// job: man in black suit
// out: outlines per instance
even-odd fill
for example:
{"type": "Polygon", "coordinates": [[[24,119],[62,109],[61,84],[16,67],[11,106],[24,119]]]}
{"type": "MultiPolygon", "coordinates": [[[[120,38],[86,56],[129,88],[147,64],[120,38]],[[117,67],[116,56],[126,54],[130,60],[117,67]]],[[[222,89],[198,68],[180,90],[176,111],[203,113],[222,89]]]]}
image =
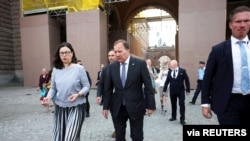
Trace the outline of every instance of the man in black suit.
{"type": "Polygon", "coordinates": [[[177,98],[179,99],[180,115],[180,122],[182,125],[186,124],[185,119],[185,87],[186,85],[186,94],[189,95],[190,93],[190,85],[189,78],[187,74],[185,69],[181,68],[178,67],[178,62],[175,60],[171,60],[170,62],[170,66],[171,70],[168,73],[168,75],[163,88],[163,94],[164,92],[165,94],[169,84],[170,84],[170,98],[171,104],[172,116],[169,120],[169,121],[173,121],[176,120],[177,110],[177,98]],[[184,87],[184,83],[185,81],[185,86],[184,87]]]}
{"type": "Polygon", "coordinates": [[[208,58],[204,77],[202,85],[202,94],[201,92],[202,100],[202,113],[205,118],[210,119],[212,116],[212,110],[217,116],[220,125],[250,125],[250,95],[249,82],[250,54],[250,50],[249,39],[247,33],[249,32],[250,24],[250,8],[245,6],[240,6],[233,10],[230,15],[229,27],[230,27],[232,33],[231,38],[218,44],[213,46],[208,58]],[[247,71],[245,76],[242,76],[245,70],[247,71]],[[247,81],[246,85],[243,85],[245,80],[247,81]]]}
{"type": "Polygon", "coordinates": [[[149,117],[153,113],[156,108],[155,102],[155,98],[148,69],[145,61],[141,59],[131,56],[129,51],[129,47],[128,43],[124,40],[117,40],[114,44],[114,50],[116,55],[117,61],[109,65],[106,75],[105,84],[105,92],[103,96],[103,114],[105,118],[108,118],[108,110],[110,110],[115,128],[116,136],[116,141],[125,141],[126,125],[128,118],[130,123],[131,137],[133,141],[143,141],[143,124],[145,109],[145,103],[149,117]],[[144,83],[144,92],[142,88],[144,83]],[[115,88],[115,93],[112,92],[115,88]]]}
{"type": "Polygon", "coordinates": [[[100,69],[97,73],[97,80],[95,84],[95,86],[98,86],[99,82],[101,77],[102,71],[105,66],[106,65],[102,64],[100,65],[100,69]]]}
{"type": "MultiPolygon", "coordinates": [[[[96,103],[102,105],[103,101],[102,99],[104,91],[105,78],[106,70],[107,69],[109,65],[105,66],[102,70],[102,74],[97,88],[97,92],[96,103]]],[[[110,64],[111,64],[116,61],[116,58],[114,50],[113,49],[109,51],[108,54],[108,59],[110,64]]],[[[115,138],[116,135],[114,131],[111,136],[113,138],[115,138]]]]}
{"type": "MultiPolygon", "coordinates": [[[[105,66],[102,70],[102,74],[104,74],[100,76],[99,85],[98,83],[97,92],[96,103],[99,104],[103,103],[102,102],[102,98],[104,91],[105,76],[106,70],[109,65],[105,66]]],[[[108,56],[109,64],[111,64],[116,61],[116,58],[114,50],[113,49],[108,52],[108,56]]]]}

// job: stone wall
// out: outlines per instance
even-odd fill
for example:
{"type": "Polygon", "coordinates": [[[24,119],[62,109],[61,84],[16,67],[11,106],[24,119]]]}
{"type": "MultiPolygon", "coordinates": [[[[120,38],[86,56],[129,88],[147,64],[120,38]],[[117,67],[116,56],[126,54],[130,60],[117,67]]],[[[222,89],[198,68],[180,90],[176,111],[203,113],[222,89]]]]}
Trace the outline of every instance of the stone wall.
{"type": "Polygon", "coordinates": [[[21,7],[20,3],[21,4],[20,0],[11,0],[11,10],[12,28],[13,45],[14,55],[14,65],[15,69],[14,76],[15,76],[13,81],[17,83],[23,83],[23,72],[22,63],[21,48],[21,44],[20,29],[20,25],[21,7]]]}
{"type": "Polygon", "coordinates": [[[21,52],[20,37],[19,21],[20,13],[20,1],[18,0],[1,0],[0,3],[0,85],[8,83],[18,82],[19,83],[23,81],[19,78],[18,79],[16,74],[17,70],[22,70],[21,52]]]}

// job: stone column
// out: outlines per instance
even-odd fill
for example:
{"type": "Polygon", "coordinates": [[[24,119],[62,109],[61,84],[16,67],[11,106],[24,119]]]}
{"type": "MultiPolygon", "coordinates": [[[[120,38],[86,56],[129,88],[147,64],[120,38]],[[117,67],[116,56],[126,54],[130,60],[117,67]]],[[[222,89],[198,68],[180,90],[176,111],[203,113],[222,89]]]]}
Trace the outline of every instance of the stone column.
{"type": "Polygon", "coordinates": [[[52,66],[51,66],[53,59],[54,54],[56,49],[60,42],[60,25],[55,19],[49,18],[47,14],[42,14],[44,15],[33,15],[35,16],[22,17],[20,20],[21,42],[22,50],[23,74],[24,78],[24,86],[38,86],[39,78],[39,76],[41,73],[42,68],[46,68],[47,70],[51,69],[52,66]]]}
{"type": "Polygon", "coordinates": [[[178,48],[179,53],[178,58],[180,67],[186,68],[188,74],[190,78],[191,88],[196,88],[197,72],[198,65],[199,61],[207,61],[208,56],[212,46],[224,40],[225,40],[226,26],[228,26],[228,23],[226,23],[226,12],[227,0],[179,0],[179,43],[179,50],[178,48]]]}
{"type": "Polygon", "coordinates": [[[79,12],[68,13],[66,16],[66,25],[67,37],[67,41],[71,43],[74,48],[76,53],[76,57],[81,60],[82,60],[84,66],[88,71],[92,79],[93,85],[93,87],[95,87],[94,85],[96,81],[97,77],[97,73],[100,69],[100,64],[107,64],[107,55],[108,49],[107,42],[108,44],[107,21],[107,15],[104,13],[99,9],[95,10],[91,10],[79,12]]]}

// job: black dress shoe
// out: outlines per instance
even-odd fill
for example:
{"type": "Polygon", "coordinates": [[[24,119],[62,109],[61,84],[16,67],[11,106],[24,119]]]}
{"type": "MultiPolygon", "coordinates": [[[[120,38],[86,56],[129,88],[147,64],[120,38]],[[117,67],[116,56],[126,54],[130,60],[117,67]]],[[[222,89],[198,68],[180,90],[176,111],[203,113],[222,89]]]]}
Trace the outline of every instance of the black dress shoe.
{"type": "Polygon", "coordinates": [[[194,105],[195,103],[191,101],[189,103],[194,105]]]}
{"type": "Polygon", "coordinates": [[[177,119],[176,118],[170,118],[169,121],[173,121],[177,119]]]}
{"type": "Polygon", "coordinates": [[[112,138],[116,138],[116,133],[114,131],[111,136],[112,138]]]}
{"type": "Polygon", "coordinates": [[[184,125],[187,123],[184,121],[180,121],[181,124],[184,125]]]}

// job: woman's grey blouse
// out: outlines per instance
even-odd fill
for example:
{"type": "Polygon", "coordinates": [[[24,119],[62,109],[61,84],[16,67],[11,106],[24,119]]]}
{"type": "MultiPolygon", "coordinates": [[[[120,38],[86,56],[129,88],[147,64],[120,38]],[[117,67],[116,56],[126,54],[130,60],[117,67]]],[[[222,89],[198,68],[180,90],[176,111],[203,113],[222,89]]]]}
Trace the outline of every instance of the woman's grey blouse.
{"type": "Polygon", "coordinates": [[[56,98],[55,103],[61,107],[70,107],[85,103],[86,103],[86,100],[85,95],[89,92],[90,88],[89,82],[87,76],[87,75],[83,66],[76,64],[71,64],[71,66],[67,68],[59,69],[53,68],[51,80],[51,87],[48,93],[52,95],[52,96],[56,95],[56,98]],[[77,101],[71,102],[69,101],[69,97],[73,94],[77,94],[78,93],[84,94],[84,96],[79,97],[75,100],[77,101]]]}

